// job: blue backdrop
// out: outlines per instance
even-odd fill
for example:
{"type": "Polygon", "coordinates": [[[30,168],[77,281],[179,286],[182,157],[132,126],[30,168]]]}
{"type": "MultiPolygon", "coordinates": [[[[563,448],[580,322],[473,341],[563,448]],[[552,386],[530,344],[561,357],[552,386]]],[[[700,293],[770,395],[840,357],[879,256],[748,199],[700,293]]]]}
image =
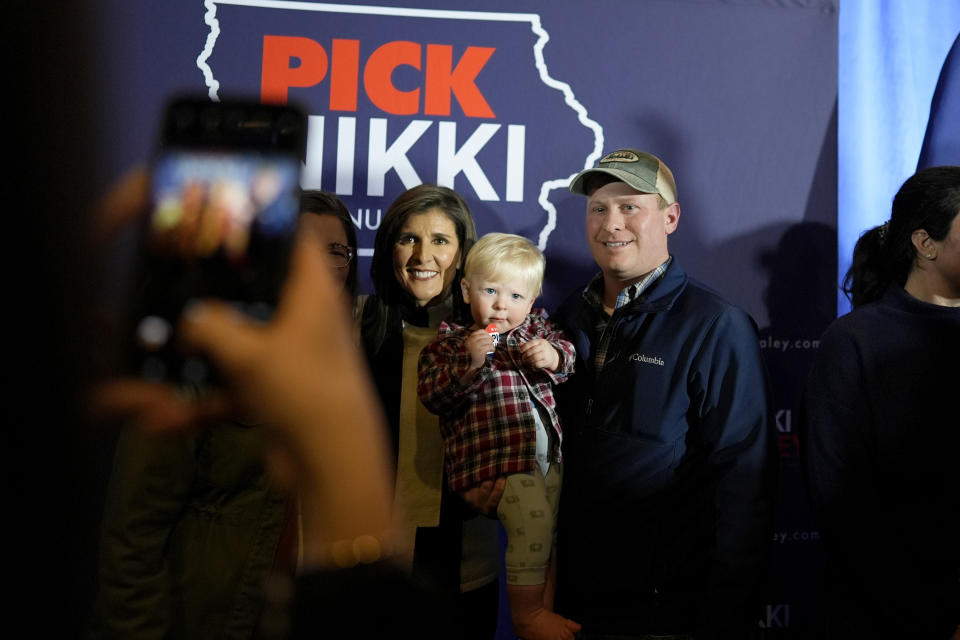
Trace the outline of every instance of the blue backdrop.
{"type": "MultiPolygon", "coordinates": [[[[109,3],[102,8],[101,130],[104,184],[130,163],[149,158],[163,101],[173,91],[191,90],[215,97],[243,94],[288,98],[305,105],[311,117],[305,185],[338,191],[353,213],[361,244],[361,272],[365,274],[379,217],[398,193],[420,181],[439,181],[460,190],[475,214],[480,233],[499,230],[525,234],[543,247],[549,265],[542,303],[550,309],[595,272],[583,235],[584,199],[566,192],[568,179],[608,150],[628,146],[651,151],[669,163],[676,177],[683,216],[670,248],[688,271],[746,309],[756,319],[774,383],[776,422],[783,471],[771,574],[759,625],[770,638],[806,634],[815,622],[819,537],[809,518],[799,472],[799,444],[792,420],[799,388],[823,328],[835,315],[837,152],[837,1],[783,2],[779,0],[607,0],[593,5],[578,1],[488,0],[481,8],[465,0],[383,0],[375,10],[361,4],[173,0],[165,3],[109,3]]],[[[511,637],[505,622],[499,636],[511,637]]]]}

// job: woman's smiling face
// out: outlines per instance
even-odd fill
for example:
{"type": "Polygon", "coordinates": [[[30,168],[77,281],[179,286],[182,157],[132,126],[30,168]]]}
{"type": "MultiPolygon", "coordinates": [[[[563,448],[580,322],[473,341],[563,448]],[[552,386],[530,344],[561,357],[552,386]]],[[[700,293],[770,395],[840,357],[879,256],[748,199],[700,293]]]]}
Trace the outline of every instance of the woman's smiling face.
{"type": "Polygon", "coordinates": [[[402,226],[394,243],[393,258],[394,269],[397,280],[408,294],[415,300],[417,306],[425,306],[442,301],[447,297],[461,260],[459,243],[454,223],[441,209],[432,209],[425,212],[411,215],[402,226]]]}

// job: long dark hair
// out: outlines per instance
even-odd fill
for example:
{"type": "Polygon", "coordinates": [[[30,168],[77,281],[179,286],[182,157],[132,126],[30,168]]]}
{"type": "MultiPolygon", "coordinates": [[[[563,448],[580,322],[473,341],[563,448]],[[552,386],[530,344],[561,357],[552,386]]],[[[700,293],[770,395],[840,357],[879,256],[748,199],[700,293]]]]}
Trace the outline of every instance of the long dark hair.
{"type": "Polygon", "coordinates": [[[960,210],[960,166],[941,166],[919,170],[904,183],[894,198],[890,221],[866,231],[856,243],[850,268],[845,276],[842,289],[855,307],[879,299],[890,284],[904,285],[914,265],[916,253],[911,237],[915,230],[922,229],[934,240],[941,241],[946,237],[953,219],[960,210]]]}
{"type": "Polygon", "coordinates": [[[374,250],[370,272],[374,293],[367,301],[364,308],[361,331],[365,346],[369,353],[376,353],[382,345],[389,331],[398,331],[400,327],[400,308],[415,306],[409,294],[397,279],[393,265],[393,248],[406,221],[413,215],[439,209],[453,222],[458,239],[460,260],[451,289],[454,313],[461,316],[465,307],[459,285],[463,260],[477,238],[474,220],[468,206],[461,196],[449,188],[431,184],[423,184],[406,191],[395,200],[384,215],[375,237],[374,250]]]}
{"type": "Polygon", "coordinates": [[[338,196],[329,192],[317,190],[304,190],[301,195],[299,209],[301,214],[333,215],[341,222],[347,238],[347,242],[354,255],[348,265],[348,274],[345,285],[352,301],[356,298],[358,287],[358,278],[357,257],[358,243],[356,231],[348,209],[338,196]]]}

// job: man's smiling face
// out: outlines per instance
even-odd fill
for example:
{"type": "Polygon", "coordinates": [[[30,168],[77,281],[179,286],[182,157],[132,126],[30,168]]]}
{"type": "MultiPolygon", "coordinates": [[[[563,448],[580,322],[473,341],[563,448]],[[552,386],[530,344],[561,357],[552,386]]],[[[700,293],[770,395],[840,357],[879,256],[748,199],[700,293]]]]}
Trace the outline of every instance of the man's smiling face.
{"type": "Polygon", "coordinates": [[[619,290],[634,283],[669,258],[667,238],[676,230],[679,216],[679,206],[675,203],[660,209],[661,202],[656,194],[642,193],[623,182],[615,181],[603,185],[591,192],[588,197],[585,228],[592,255],[609,283],[617,282],[619,290]]]}

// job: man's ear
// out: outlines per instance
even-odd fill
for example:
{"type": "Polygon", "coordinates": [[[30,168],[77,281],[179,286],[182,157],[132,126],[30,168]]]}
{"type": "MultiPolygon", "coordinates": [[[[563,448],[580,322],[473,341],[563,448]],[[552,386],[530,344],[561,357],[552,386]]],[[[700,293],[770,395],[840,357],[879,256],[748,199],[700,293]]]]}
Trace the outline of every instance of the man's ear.
{"type": "Polygon", "coordinates": [[[936,257],[936,247],[934,242],[925,229],[915,229],[911,235],[911,242],[920,257],[924,257],[928,259],[932,259],[936,257]]]}
{"type": "Polygon", "coordinates": [[[679,203],[675,202],[662,209],[665,217],[665,226],[667,234],[669,235],[676,231],[681,211],[679,203]]]}
{"type": "Polygon", "coordinates": [[[461,278],[460,283],[462,294],[463,299],[465,303],[470,304],[469,295],[469,281],[465,278],[461,278]]]}

